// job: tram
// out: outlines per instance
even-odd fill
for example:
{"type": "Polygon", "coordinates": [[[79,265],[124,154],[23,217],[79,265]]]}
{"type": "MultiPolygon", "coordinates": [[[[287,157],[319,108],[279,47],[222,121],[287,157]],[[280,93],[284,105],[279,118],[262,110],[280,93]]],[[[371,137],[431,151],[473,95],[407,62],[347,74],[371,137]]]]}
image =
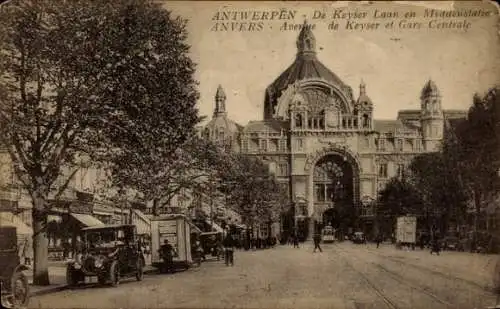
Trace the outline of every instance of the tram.
{"type": "Polygon", "coordinates": [[[326,243],[333,243],[335,240],[335,231],[332,226],[328,225],[329,226],[324,227],[322,233],[323,242],[326,243]]]}

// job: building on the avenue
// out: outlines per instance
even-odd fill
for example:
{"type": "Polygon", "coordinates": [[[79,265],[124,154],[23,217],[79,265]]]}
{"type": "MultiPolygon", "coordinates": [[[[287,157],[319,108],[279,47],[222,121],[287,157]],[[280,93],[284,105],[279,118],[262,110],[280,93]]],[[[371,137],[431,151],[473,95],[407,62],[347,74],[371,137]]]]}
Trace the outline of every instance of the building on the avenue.
{"type": "Polygon", "coordinates": [[[268,163],[271,169],[290,193],[290,201],[294,208],[295,218],[293,225],[298,226],[302,235],[310,235],[317,223],[325,224],[332,223],[348,209],[354,210],[356,225],[368,232],[372,230],[374,214],[373,209],[377,194],[391,177],[402,174],[413,157],[421,153],[437,151],[442,139],[446,119],[465,117],[466,111],[442,110],[442,98],[438,87],[432,80],[424,81],[422,91],[414,93],[420,101],[420,109],[399,111],[396,120],[378,120],[373,117],[377,102],[371,101],[367,84],[360,82],[358,95],[333,72],[320,62],[316,50],[316,40],[310,28],[304,25],[296,41],[297,54],[294,62],[265,89],[263,120],[251,121],[243,128],[227,118],[225,96],[220,85],[217,91],[214,117],[204,130],[206,138],[229,140],[233,148],[251,156],[256,156],[268,163]]]}

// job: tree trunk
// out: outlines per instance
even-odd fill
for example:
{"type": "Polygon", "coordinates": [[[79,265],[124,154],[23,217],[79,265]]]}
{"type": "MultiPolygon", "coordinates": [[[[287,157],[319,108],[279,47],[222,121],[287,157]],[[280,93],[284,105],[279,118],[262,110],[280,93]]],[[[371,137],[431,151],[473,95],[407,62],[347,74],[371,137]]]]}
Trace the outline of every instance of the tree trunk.
{"type": "Polygon", "coordinates": [[[33,200],[33,208],[32,212],[33,220],[33,233],[34,231],[33,240],[34,259],[33,280],[33,285],[49,285],[48,260],[48,241],[46,228],[47,218],[47,214],[44,208],[45,204],[45,198],[39,196],[33,200]]]}
{"type": "Polygon", "coordinates": [[[474,219],[474,232],[477,232],[479,229],[479,219],[481,211],[481,194],[480,194],[477,189],[474,193],[475,214],[474,219]]]}
{"type": "Polygon", "coordinates": [[[158,208],[159,200],[155,198],[154,200],[153,198],[153,201],[152,212],[154,216],[158,216],[158,208]]]}

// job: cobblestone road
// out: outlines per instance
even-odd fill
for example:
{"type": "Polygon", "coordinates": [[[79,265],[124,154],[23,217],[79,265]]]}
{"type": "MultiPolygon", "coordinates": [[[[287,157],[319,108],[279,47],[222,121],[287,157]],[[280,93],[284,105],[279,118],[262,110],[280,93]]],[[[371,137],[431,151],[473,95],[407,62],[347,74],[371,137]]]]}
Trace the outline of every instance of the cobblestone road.
{"type": "Polygon", "coordinates": [[[73,289],[33,298],[30,303],[30,308],[246,308],[457,308],[462,309],[483,308],[494,305],[496,298],[491,291],[491,274],[496,256],[474,255],[463,253],[444,252],[441,256],[430,255],[428,251],[400,251],[386,244],[377,250],[374,245],[341,244],[323,244],[324,253],[312,253],[312,245],[306,244],[299,249],[281,246],[274,249],[236,253],[236,266],[227,268],[221,262],[206,262],[199,268],[171,275],[149,275],[141,283],[131,279],[116,288],[96,286],[73,289]]]}

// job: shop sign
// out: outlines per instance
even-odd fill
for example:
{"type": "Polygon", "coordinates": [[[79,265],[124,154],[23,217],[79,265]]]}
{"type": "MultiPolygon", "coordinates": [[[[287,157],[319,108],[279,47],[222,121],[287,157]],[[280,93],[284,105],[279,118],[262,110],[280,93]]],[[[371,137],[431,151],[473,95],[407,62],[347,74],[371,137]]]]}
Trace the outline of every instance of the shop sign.
{"type": "Polygon", "coordinates": [[[170,244],[176,249],[177,249],[178,240],[177,239],[178,235],[177,234],[177,221],[175,220],[168,220],[170,221],[159,222],[158,227],[160,245],[164,244],[163,243],[166,238],[170,244]]]}

